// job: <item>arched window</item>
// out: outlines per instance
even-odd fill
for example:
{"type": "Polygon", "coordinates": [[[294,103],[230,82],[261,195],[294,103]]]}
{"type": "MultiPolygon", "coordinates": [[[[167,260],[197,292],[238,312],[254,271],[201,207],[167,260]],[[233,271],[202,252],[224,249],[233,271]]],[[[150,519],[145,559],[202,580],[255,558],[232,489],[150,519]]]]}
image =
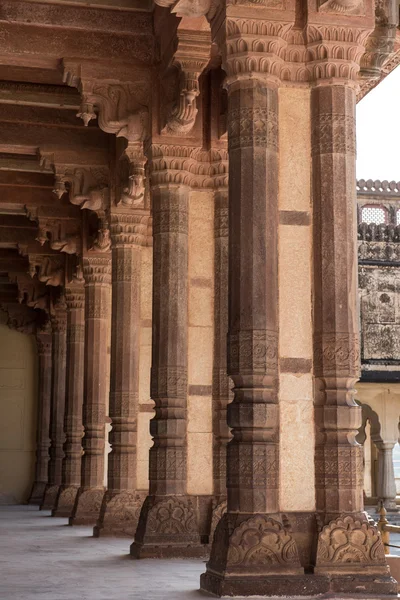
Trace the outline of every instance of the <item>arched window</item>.
{"type": "MultiPolygon", "coordinates": [[[[362,207],[361,216],[361,221],[364,223],[369,224],[373,223],[378,225],[387,223],[388,215],[386,209],[382,207],[374,205],[371,205],[362,207]]],[[[399,214],[397,217],[399,225],[400,224],[399,219],[399,214]]]]}

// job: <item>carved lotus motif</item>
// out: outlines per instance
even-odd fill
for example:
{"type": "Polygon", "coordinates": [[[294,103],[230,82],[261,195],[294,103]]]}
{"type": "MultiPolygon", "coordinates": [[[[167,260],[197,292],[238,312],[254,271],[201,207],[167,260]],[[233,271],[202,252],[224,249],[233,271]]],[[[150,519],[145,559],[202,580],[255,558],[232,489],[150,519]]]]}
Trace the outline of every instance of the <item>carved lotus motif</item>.
{"type": "Polygon", "coordinates": [[[385,557],[383,544],[380,536],[376,529],[367,523],[357,520],[350,516],[347,516],[343,519],[339,518],[328,525],[322,530],[319,539],[317,557],[317,565],[321,566],[332,563],[385,564],[385,557]]]}

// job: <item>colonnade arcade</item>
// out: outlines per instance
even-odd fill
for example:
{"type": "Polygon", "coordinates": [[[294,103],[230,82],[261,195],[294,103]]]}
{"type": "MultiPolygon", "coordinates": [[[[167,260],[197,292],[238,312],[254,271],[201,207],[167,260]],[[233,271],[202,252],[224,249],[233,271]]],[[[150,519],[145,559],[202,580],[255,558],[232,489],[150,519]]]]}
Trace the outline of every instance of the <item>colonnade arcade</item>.
{"type": "Polygon", "coordinates": [[[199,587],[217,595],[310,596],[320,594],[395,597],[398,589],[387,567],[382,539],[363,511],[363,448],[354,441],[361,423],[361,409],[353,397],[360,371],[356,234],[355,103],[397,64],[397,3],[389,0],[375,4],[370,0],[160,0],[89,7],[80,2],[5,0],[1,8],[0,93],[0,222],[1,303],[11,326],[36,333],[40,374],[36,477],[30,500],[69,520],[70,525],[92,524],[95,536],[124,535],[130,538],[132,558],[210,557],[199,587]],[[105,489],[106,423],[111,447],[105,489]]]}

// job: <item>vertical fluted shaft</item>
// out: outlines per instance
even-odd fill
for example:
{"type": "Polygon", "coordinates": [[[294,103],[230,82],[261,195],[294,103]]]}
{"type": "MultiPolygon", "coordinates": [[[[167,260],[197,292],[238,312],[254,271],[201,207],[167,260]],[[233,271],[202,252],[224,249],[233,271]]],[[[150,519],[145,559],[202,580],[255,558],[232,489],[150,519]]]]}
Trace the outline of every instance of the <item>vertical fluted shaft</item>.
{"type": "Polygon", "coordinates": [[[148,215],[143,211],[135,214],[112,214],[111,219],[112,253],[112,315],[111,348],[110,399],[109,413],[112,423],[112,427],[109,438],[111,446],[111,452],[108,458],[108,489],[105,495],[99,520],[95,530],[95,536],[108,534],[134,536],[143,499],[136,494],[137,480],[137,426],[139,391],[140,327],[140,304],[141,248],[147,238],[148,215]]]}
{"type": "Polygon", "coordinates": [[[30,498],[28,503],[40,505],[43,501],[46,485],[48,482],[48,470],[50,439],[49,435],[50,427],[51,395],[52,367],[52,338],[51,329],[49,326],[48,330],[39,330],[36,336],[39,362],[39,387],[36,458],[35,479],[30,498]]]}
{"type": "Polygon", "coordinates": [[[41,509],[53,509],[56,501],[60,485],[62,484],[62,464],[64,455],[63,446],[65,441],[64,424],[66,383],[66,338],[67,312],[64,296],[55,305],[53,314],[51,315],[52,333],[52,392],[51,409],[50,432],[50,459],[48,469],[48,484],[41,509]]]}
{"type": "Polygon", "coordinates": [[[186,494],[187,452],[187,386],[188,312],[188,217],[189,187],[182,185],[161,184],[153,187],[153,310],[152,343],[151,396],[155,403],[155,415],[150,422],[150,430],[154,443],[150,450],[149,476],[150,480],[149,494],[142,509],[134,543],[131,547],[131,554],[136,557],[177,556],[200,556],[204,554],[204,548],[200,542],[197,515],[192,499],[186,494]],[[176,526],[177,515],[182,525],[176,526]]]}
{"type": "Polygon", "coordinates": [[[316,380],[315,410],[316,426],[316,490],[317,510],[327,513],[358,512],[363,510],[363,466],[362,447],[354,440],[361,423],[361,409],[354,401],[354,385],[358,378],[360,358],[358,324],[357,287],[355,156],[355,91],[351,85],[321,85],[312,90],[312,152],[314,211],[314,360],[316,380]]]}
{"type": "Polygon", "coordinates": [[[215,278],[214,321],[214,357],[213,380],[213,431],[214,435],[213,444],[213,453],[214,493],[218,500],[226,495],[226,455],[227,445],[230,438],[230,432],[227,422],[227,407],[231,394],[230,390],[231,384],[227,371],[227,347],[228,317],[228,190],[216,191],[214,212],[215,226],[214,273],[215,278]]]}
{"type": "Polygon", "coordinates": [[[278,121],[278,97],[276,88],[260,80],[250,80],[229,86],[228,134],[229,138],[229,321],[228,346],[228,371],[234,382],[234,400],[228,407],[228,423],[232,430],[233,440],[228,444],[227,463],[227,480],[228,512],[257,513],[274,513],[278,511],[278,440],[279,422],[277,400],[278,360],[278,255],[277,251],[278,187],[277,183],[278,153],[277,125],[278,121]],[[262,135],[258,134],[257,128],[262,120],[262,135]]]}
{"type": "Polygon", "coordinates": [[[150,450],[150,495],[184,494],[186,489],[186,416],[187,394],[187,305],[188,285],[187,281],[188,263],[188,188],[181,186],[167,186],[154,189],[153,198],[153,234],[154,238],[153,297],[153,328],[152,351],[151,396],[156,405],[156,413],[150,424],[150,430],[155,443],[150,450]]]}
{"type": "Polygon", "coordinates": [[[70,516],[73,509],[77,492],[80,486],[81,477],[82,443],[83,430],[82,421],[82,414],[84,383],[84,342],[85,322],[84,315],[85,295],[83,283],[72,283],[66,287],[65,293],[67,309],[67,367],[65,419],[64,423],[66,439],[64,446],[64,456],[62,468],[62,483],[54,512],[55,516],[70,516]]]}
{"type": "Polygon", "coordinates": [[[74,524],[85,523],[95,523],[98,518],[104,493],[104,459],[105,437],[105,423],[108,387],[107,382],[108,341],[109,321],[111,314],[111,257],[109,252],[102,254],[88,253],[83,259],[83,266],[85,282],[85,338],[83,423],[84,429],[81,482],[70,523],[74,524]]]}

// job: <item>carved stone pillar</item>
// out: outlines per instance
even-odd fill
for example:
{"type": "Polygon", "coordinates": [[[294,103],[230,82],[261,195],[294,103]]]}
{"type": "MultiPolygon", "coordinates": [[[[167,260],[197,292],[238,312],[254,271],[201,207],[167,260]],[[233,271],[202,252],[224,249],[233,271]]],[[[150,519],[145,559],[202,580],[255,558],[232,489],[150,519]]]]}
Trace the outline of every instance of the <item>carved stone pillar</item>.
{"type": "Polygon", "coordinates": [[[137,483],[137,425],[139,390],[140,324],[140,296],[141,248],[146,242],[149,215],[144,211],[138,211],[135,215],[127,213],[111,215],[112,257],[112,319],[111,342],[110,404],[109,415],[113,424],[109,438],[112,449],[108,457],[108,488],[104,497],[99,520],[94,532],[95,536],[112,535],[124,535],[133,538],[135,534],[139,516],[144,497],[136,493],[137,483]]]}
{"type": "Polygon", "coordinates": [[[397,512],[398,510],[396,503],[396,490],[393,457],[393,449],[395,445],[395,442],[374,442],[379,451],[378,458],[378,500],[382,502],[387,511],[393,512],[397,512]]]}
{"type": "Polygon", "coordinates": [[[314,572],[316,576],[329,576],[331,591],[359,594],[360,586],[371,594],[393,593],[394,588],[389,576],[382,545],[376,531],[369,525],[363,509],[363,449],[355,440],[361,421],[361,407],[354,401],[354,386],[360,371],[359,318],[358,304],[355,163],[356,154],[355,123],[356,88],[354,80],[368,31],[353,29],[344,31],[334,26],[329,28],[330,44],[336,43],[321,62],[318,52],[322,47],[315,43],[315,35],[312,31],[310,45],[314,56],[316,82],[311,94],[313,194],[314,268],[314,354],[316,443],[315,456],[316,506],[320,521],[320,526],[314,572]],[[338,550],[340,535],[351,544],[357,560],[350,559],[338,550]],[[334,61],[339,52],[341,61],[334,61]]]}
{"type": "Polygon", "coordinates": [[[74,506],[77,492],[80,486],[81,478],[82,443],[83,430],[82,421],[82,415],[84,380],[84,353],[85,321],[84,317],[85,293],[83,283],[72,283],[66,287],[65,294],[68,312],[67,323],[67,368],[66,391],[65,426],[66,441],[64,447],[64,456],[62,472],[62,483],[54,510],[53,515],[59,517],[70,517],[74,506]]]}
{"type": "Polygon", "coordinates": [[[84,433],[81,484],[70,521],[70,525],[85,524],[95,524],[99,515],[104,493],[103,481],[104,477],[105,419],[105,412],[107,400],[107,363],[108,357],[107,350],[109,322],[111,311],[110,287],[111,283],[111,261],[110,253],[88,253],[83,259],[83,263],[85,283],[85,362],[83,418],[84,433]]]}
{"type": "Polygon", "coordinates": [[[227,406],[230,400],[232,384],[227,373],[227,345],[228,319],[228,190],[222,190],[215,193],[215,209],[214,213],[215,227],[214,271],[215,276],[214,323],[214,358],[213,381],[213,431],[214,435],[213,450],[213,460],[215,504],[211,529],[211,537],[222,513],[226,508],[226,457],[227,445],[231,437],[229,428],[227,424],[227,406]]]}
{"type": "Polygon", "coordinates": [[[65,399],[66,385],[66,339],[67,311],[64,297],[62,296],[55,306],[53,315],[51,316],[52,330],[52,388],[50,434],[51,443],[50,448],[50,458],[48,470],[48,483],[41,509],[50,510],[54,508],[60,486],[62,483],[62,463],[64,455],[63,446],[65,441],[64,426],[65,399]]]}
{"type": "MultiPolygon", "coordinates": [[[[278,91],[275,79],[247,72],[242,64],[240,80],[229,69],[228,86],[229,101],[228,118],[229,167],[229,305],[228,372],[234,383],[234,399],[228,406],[228,421],[233,437],[227,447],[227,511],[217,526],[207,570],[201,577],[201,588],[217,595],[270,595],[290,589],[291,576],[302,573],[295,542],[284,526],[279,511],[278,487],[279,475],[278,350],[278,91]],[[281,554],[284,547],[290,548],[290,554],[275,561],[265,560],[268,552],[281,554]]],[[[241,21],[236,26],[239,34],[241,21]]]]}
{"type": "Polygon", "coordinates": [[[151,396],[155,403],[156,414],[150,423],[150,430],[155,443],[150,450],[150,491],[142,509],[134,543],[131,547],[131,553],[134,557],[177,556],[197,556],[205,554],[200,542],[195,506],[186,493],[186,471],[187,465],[186,442],[187,372],[187,328],[188,216],[188,202],[189,188],[182,185],[162,185],[153,187],[153,324],[151,396]]]}
{"type": "Polygon", "coordinates": [[[29,500],[29,504],[34,504],[41,505],[43,501],[46,487],[48,480],[48,470],[50,439],[49,435],[50,427],[52,364],[52,340],[51,329],[49,326],[47,330],[39,330],[36,336],[39,361],[39,396],[36,457],[35,479],[29,500]]]}

